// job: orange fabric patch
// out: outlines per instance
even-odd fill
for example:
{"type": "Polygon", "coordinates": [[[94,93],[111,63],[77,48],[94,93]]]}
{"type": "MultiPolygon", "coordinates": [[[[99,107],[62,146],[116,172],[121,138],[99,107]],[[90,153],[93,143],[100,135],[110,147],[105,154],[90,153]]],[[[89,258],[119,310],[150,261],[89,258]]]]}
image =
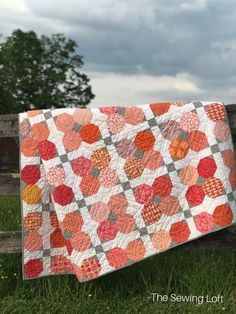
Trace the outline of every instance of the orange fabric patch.
{"type": "Polygon", "coordinates": [[[28,157],[32,157],[36,156],[39,151],[38,148],[38,141],[33,137],[28,137],[24,139],[23,139],[21,143],[21,151],[24,155],[24,156],[28,157]]]}
{"type": "Polygon", "coordinates": [[[101,270],[101,266],[99,260],[97,258],[93,258],[89,257],[89,258],[84,259],[81,266],[81,269],[84,275],[85,276],[90,279],[96,278],[99,274],[101,270]]]}
{"type": "Polygon", "coordinates": [[[143,151],[147,151],[151,149],[153,146],[155,142],[155,138],[152,132],[150,131],[141,131],[143,132],[139,132],[136,136],[134,142],[137,148],[143,151]]]}
{"type": "Polygon", "coordinates": [[[223,152],[223,156],[224,164],[231,169],[234,169],[235,167],[235,159],[234,152],[230,149],[228,149],[223,152]]]}
{"type": "Polygon", "coordinates": [[[71,213],[66,214],[66,216],[64,217],[62,225],[63,225],[63,229],[64,231],[68,231],[72,233],[74,233],[80,231],[83,225],[83,220],[82,216],[75,212],[71,212],[71,213]]]}
{"type": "Polygon", "coordinates": [[[89,234],[86,233],[82,231],[77,231],[79,232],[74,233],[72,237],[70,242],[71,242],[72,247],[76,250],[80,252],[84,251],[90,247],[91,243],[90,237],[89,234]]]}
{"type": "Polygon", "coordinates": [[[50,222],[51,226],[55,228],[59,227],[59,224],[56,212],[54,210],[52,213],[51,211],[50,218],[50,222]]]}
{"type": "Polygon", "coordinates": [[[26,217],[24,219],[24,228],[28,230],[29,231],[36,231],[41,227],[42,223],[42,217],[41,213],[33,212],[35,213],[28,213],[26,217]]]}
{"type": "Polygon", "coordinates": [[[80,184],[80,188],[83,194],[90,196],[96,193],[97,193],[98,190],[100,186],[99,182],[95,177],[88,175],[83,177],[80,184]]]}
{"type": "Polygon", "coordinates": [[[181,169],[179,174],[180,182],[185,185],[190,186],[195,185],[199,176],[198,173],[197,168],[191,165],[189,165],[181,169]]]}
{"type": "Polygon", "coordinates": [[[134,228],[135,224],[135,220],[134,220],[133,216],[132,216],[128,214],[119,214],[118,216],[117,214],[117,219],[114,224],[115,228],[120,232],[126,234],[130,233],[134,228]]]}
{"type": "Polygon", "coordinates": [[[65,240],[62,233],[60,228],[56,228],[50,235],[50,241],[51,245],[55,248],[63,247],[65,244],[65,240]]]}
{"type": "Polygon", "coordinates": [[[216,207],[213,213],[213,217],[215,224],[220,225],[218,226],[224,227],[231,224],[232,220],[233,220],[233,216],[231,208],[227,204],[223,204],[216,207]]]}
{"type": "Polygon", "coordinates": [[[64,273],[68,270],[72,268],[70,260],[65,257],[66,256],[60,255],[56,255],[51,257],[51,270],[55,273],[64,273]]]}
{"type": "Polygon", "coordinates": [[[223,105],[217,103],[213,103],[207,107],[207,114],[210,119],[215,122],[218,121],[223,121],[225,119],[226,113],[223,105]]]}
{"type": "Polygon", "coordinates": [[[140,176],[145,168],[141,160],[136,158],[137,157],[130,157],[126,162],[124,166],[124,169],[127,175],[128,176],[132,178],[136,178],[140,176]]]}
{"type": "Polygon", "coordinates": [[[94,167],[96,167],[98,169],[102,169],[108,166],[111,159],[108,152],[106,148],[100,148],[102,149],[98,149],[93,152],[90,159],[94,167]]]}
{"type": "Polygon", "coordinates": [[[152,103],[154,104],[150,104],[150,107],[155,115],[160,115],[164,114],[169,111],[169,109],[171,105],[171,103],[152,103]]]}
{"type": "Polygon", "coordinates": [[[31,110],[27,112],[28,117],[33,117],[38,115],[42,113],[42,110],[31,110]]]}
{"type": "Polygon", "coordinates": [[[235,170],[231,170],[230,172],[229,179],[230,183],[235,190],[236,187],[236,171],[235,170]]]}
{"type": "Polygon", "coordinates": [[[172,240],[168,232],[166,232],[163,230],[157,230],[152,237],[152,243],[155,248],[161,250],[165,250],[169,248],[171,244],[172,240]]]}
{"type": "Polygon", "coordinates": [[[152,224],[156,222],[160,219],[161,215],[161,211],[159,206],[151,202],[144,206],[144,207],[141,213],[142,217],[143,217],[144,221],[150,224],[152,224]]]}
{"type": "Polygon", "coordinates": [[[73,122],[74,122],[73,118],[70,114],[64,113],[62,113],[56,117],[55,122],[57,129],[63,132],[65,132],[71,130],[73,126],[73,122]]]}
{"type": "Polygon", "coordinates": [[[90,109],[86,109],[85,108],[81,109],[75,109],[74,114],[73,112],[73,117],[76,123],[81,124],[79,125],[84,125],[90,123],[91,119],[92,119],[93,115],[92,111],[90,109]]]}
{"type": "Polygon", "coordinates": [[[206,195],[212,198],[216,198],[217,196],[221,195],[224,190],[223,184],[222,183],[220,179],[212,177],[208,177],[210,178],[207,178],[203,186],[203,189],[206,195]]]}
{"type": "Polygon", "coordinates": [[[133,261],[137,261],[143,258],[145,254],[146,251],[145,247],[141,241],[137,240],[134,240],[129,242],[125,250],[128,259],[129,259],[133,261]]]}
{"type": "Polygon", "coordinates": [[[176,159],[180,159],[184,158],[187,154],[189,149],[189,145],[188,145],[187,141],[183,140],[179,138],[175,139],[170,143],[169,149],[169,152],[172,157],[176,159]]]}
{"type": "Polygon", "coordinates": [[[176,214],[179,210],[180,206],[179,204],[179,200],[174,196],[170,195],[162,198],[160,203],[159,206],[161,213],[166,214],[164,215],[170,216],[176,214]]]}
{"type": "Polygon", "coordinates": [[[80,131],[80,135],[83,141],[84,141],[89,144],[91,144],[99,140],[101,136],[101,134],[98,126],[94,124],[90,123],[83,126],[80,131]]]}
{"type": "Polygon", "coordinates": [[[125,196],[118,194],[110,197],[108,204],[109,209],[112,213],[116,214],[116,215],[125,213],[126,210],[128,206],[128,202],[125,196]]]}
{"type": "Polygon", "coordinates": [[[34,134],[36,140],[40,142],[41,141],[46,140],[48,137],[50,132],[48,126],[46,124],[42,123],[37,123],[32,126],[32,130],[34,134]]]}
{"type": "Polygon", "coordinates": [[[154,170],[161,166],[163,162],[163,158],[160,152],[154,150],[150,150],[146,152],[145,151],[144,157],[143,155],[142,161],[146,168],[151,169],[149,170],[154,170]]]}
{"type": "Polygon", "coordinates": [[[154,194],[158,195],[163,197],[169,195],[173,187],[172,182],[169,178],[164,176],[159,176],[161,177],[158,177],[154,180],[153,185],[152,184],[154,194]]]}
{"type": "Polygon", "coordinates": [[[181,243],[187,241],[189,237],[190,233],[190,230],[188,224],[184,222],[180,221],[173,224],[172,225],[169,232],[171,239],[177,243],[181,243]]]}
{"type": "Polygon", "coordinates": [[[32,205],[38,203],[39,199],[40,201],[41,193],[41,189],[35,184],[31,185],[26,186],[24,189],[23,189],[21,194],[22,198],[27,204],[32,205]]]}
{"type": "Polygon", "coordinates": [[[205,148],[208,142],[206,136],[203,132],[195,130],[191,132],[187,141],[190,148],[195,151],[198,152],[205,148]]]}
{"type": "Polygon", "coordinates": [[[63,140],[62,140],[65,147],[67,149],[70,151],[72,151],[78,149],[81,143],[81,137],[79,133],[75,131],[71,130],[72,131],[67,131],[64,135],[63,140]]]}
{"type": "Polygon", "coordinates": [[[25,248],[29,251],[33,251],[40,250],[42,246],[43,242],[42,236],[37,232],[35,231],[30,231],[32,232],[28,232],[24,239],[24,244],[25,248]]]}

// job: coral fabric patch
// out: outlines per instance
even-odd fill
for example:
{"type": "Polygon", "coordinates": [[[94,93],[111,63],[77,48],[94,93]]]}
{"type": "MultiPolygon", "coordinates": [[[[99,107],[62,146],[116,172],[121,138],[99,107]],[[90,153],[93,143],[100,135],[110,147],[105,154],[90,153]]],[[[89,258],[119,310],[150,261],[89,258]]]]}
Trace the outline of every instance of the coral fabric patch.
{"type": "Polygon", "coordinates": [[[20,128],[21,188],[23,240],[23,278],[28,279],[68,273],[76,275],[79,281],[88,281],[207,234],[229,226],[236,221],[236,174],[233,148],[225,106],[220,102],[173,102],[121,107],[116,106],[85,109],[74,108],[30,111],[19,115],[20,128]]]}

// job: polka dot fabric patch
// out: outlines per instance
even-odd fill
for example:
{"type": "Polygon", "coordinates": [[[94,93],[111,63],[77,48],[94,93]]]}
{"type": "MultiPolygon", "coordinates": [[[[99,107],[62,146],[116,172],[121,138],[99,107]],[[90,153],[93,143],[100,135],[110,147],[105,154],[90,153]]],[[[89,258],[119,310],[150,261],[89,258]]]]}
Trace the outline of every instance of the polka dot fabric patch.
{"type": "Polygon", "coordinates": [[[44,276],[70,273],[76,275],[80,282],[91,280],[184,243],[229,226],[236,221],[236,175],[233,146],[225,106],[219,102],[172,102],[130,106],[117,106],[83,109],[74,108],[30,111],[19,115],[20,135],[21,197],[22,208],[23,254],[23,279],[31,279],[44,276]]]}

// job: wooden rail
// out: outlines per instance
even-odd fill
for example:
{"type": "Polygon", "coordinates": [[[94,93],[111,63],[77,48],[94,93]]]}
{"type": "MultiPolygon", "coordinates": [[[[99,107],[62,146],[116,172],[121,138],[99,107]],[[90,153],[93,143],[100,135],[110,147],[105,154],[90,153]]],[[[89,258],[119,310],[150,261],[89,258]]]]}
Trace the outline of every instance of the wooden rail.
{"type": "Polygon", "coordinates": [[[0,174],[0,196],[18,196],[20,193],[20,182],[19,173],[18,175],[14,174],[10,174],[4,173],[5,174],[0,174]]]}
{"type": "MultiPolygon", "coordinates": [[[[236,250],[236,227],[235,225],[225,229],[210,234],[185,244],[181,245],[181,249],[195,250],[208,249],[225,249],[236,250]]],[[[21,247],[22,235],[21,231],[0,231],[0,253],[21,253],[21,247]]],[[[19,187],[20,183],[19,174],[0,174],[0,196],[18,196],[20,191],[19,187]]],[[[18,124],[18,117],[15,113],[11,115],[0,115],[0,137],[17,137],[19,133],[18,132],[19,125],[18,124]]],[[[231,129],[236,129],[236,104],[230,104],[226,106],[229,119],[231,129]]],[[[174,248],[179,250],[179,247],[174,248]]]]}
{"type": "Polygon", "coordinates": [[[8,115],[0,115],[0,137],[17,137],[19,133],[18,116],[17,114],[10,114],[8,115]]]}
{"type": "Polygon", "coordinates": [[[21,248],[22,235],[21,231],[0,231],[0,254],[3,253],[21,253],[22,247],[21,248]]]}

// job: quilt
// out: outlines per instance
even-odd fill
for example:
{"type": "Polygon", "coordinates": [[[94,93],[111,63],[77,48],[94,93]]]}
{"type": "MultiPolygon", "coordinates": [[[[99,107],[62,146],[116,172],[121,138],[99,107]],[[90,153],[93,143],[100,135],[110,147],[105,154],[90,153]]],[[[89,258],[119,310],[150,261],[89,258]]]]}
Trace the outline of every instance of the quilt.
{"type": "Polygon", "coordinates": [[[233,148],[227,115],[224,104],[220,102],[177,102],[91,108],[72,108],[33,110],[19,114],[21,189],[22,225],[22,263],[24,280],[50,275],[74,273],[81,282],[90,280],[130,265],[139,261],[187,242],[229,226],[236,221],[236,177],[233,148]]]}

